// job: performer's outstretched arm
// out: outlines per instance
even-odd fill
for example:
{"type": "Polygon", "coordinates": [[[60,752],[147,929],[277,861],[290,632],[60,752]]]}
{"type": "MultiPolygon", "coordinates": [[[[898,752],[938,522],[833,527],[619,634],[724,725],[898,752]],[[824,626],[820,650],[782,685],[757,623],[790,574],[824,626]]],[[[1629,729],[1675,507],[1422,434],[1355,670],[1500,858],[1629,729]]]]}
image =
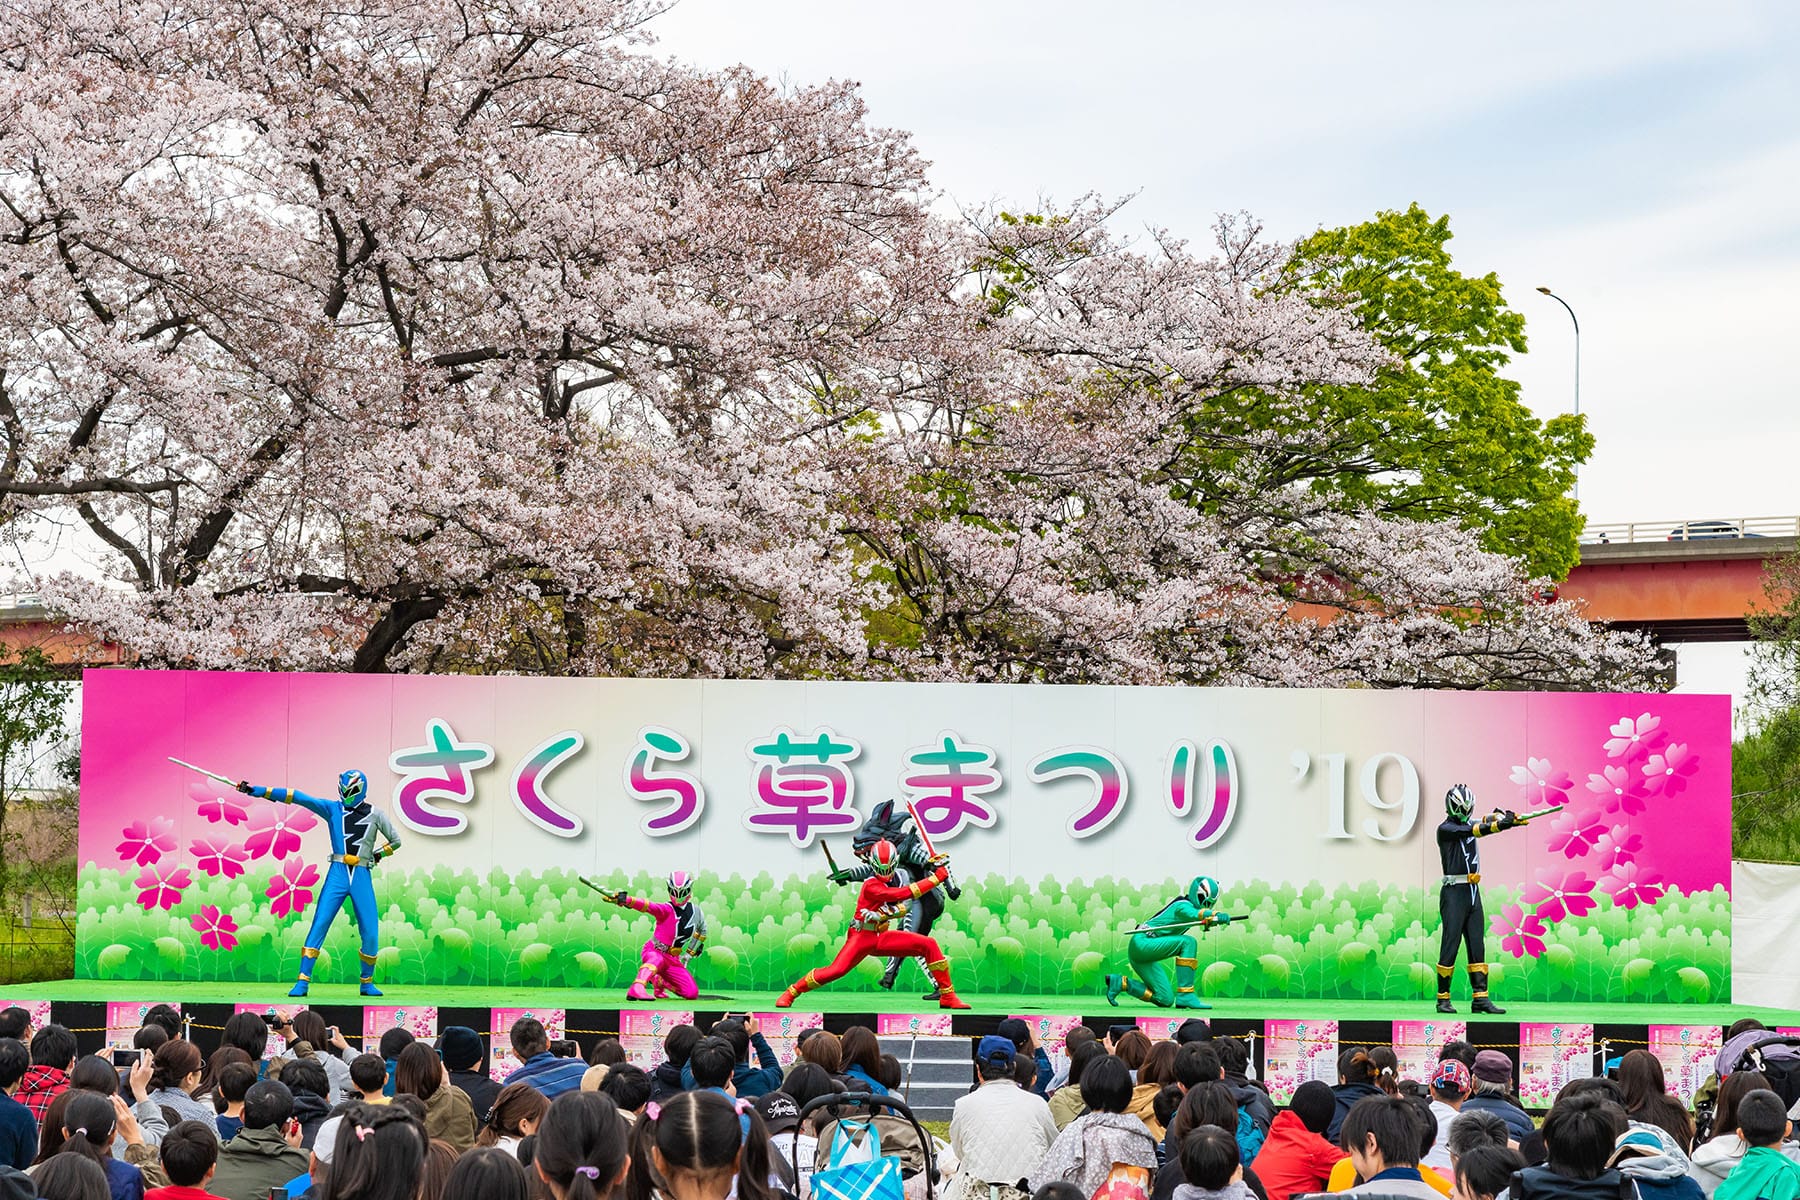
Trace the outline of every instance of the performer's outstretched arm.
{"type": "Polygon", "coordinates": [[[277,803],[289,803],[298,805],[309,810],[319,817],[329,819],[330,811],[327,802],[295,789],[283,787],[271,787],[240,782],[237,786],[238,791],[259,798],[265,798],[277,803]]]}
{"type": "Polygon", "coordinates": [[[864,884],[862,899],[866,902],[871,901],[882,904],[904,904],[943,883],[947,877],[948,867],[940,864],[932,875],[904,886],[899,886],[873,881],[864,884]]]}
{"type": "Polygon", "coordinates": [[[1526,823],[1519,820],[1516,814],[1509,810],[1497,810],[1474,825],[1472,830],[1475,837],[1484,837],[1520,826],[1526,823]]]}

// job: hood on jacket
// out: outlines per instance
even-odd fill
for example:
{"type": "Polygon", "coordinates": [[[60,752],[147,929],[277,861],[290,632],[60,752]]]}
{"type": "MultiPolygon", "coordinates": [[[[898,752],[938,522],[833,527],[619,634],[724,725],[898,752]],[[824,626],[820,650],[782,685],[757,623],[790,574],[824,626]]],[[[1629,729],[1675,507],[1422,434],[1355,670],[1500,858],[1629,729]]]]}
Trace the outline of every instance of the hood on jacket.
{"type": "Polygon", "coordinates": [[[1514,1176],[1516,1186],[1509,1192],[1509,1200],[1620,1200],[1622,1180],[1619,1171],[1607,1170],[1593,1180],[1580,1180],[1567,1177],[1553,1171],[1547,1167],[1528,1167],[1514,1176]]]}
{"type": "Polygon", "coordinates": [[[14,1095],[14,1099],[21,1099],[25,1096],[64,1089],[68,1086],[68,1074],[61,1069],[48,1066],[32,1066],[25,1073],[14,1095]]]}
{"type": "Polygon", "coordinates": [[[1629,1179],[1669,1181],[1689,1175],[1689,1163],[1685,1156],[1670,1154],[1662,1141],[1649,1130],[1631,1129],[1620,1138],[1611,1160],[1612,1166],[1629,1179]]]}
{"type": "Polygon", "coordinates": [[[1697,1147],[1694,1152],[1691,1160],[1695,1168],[1715,1175],[1722,1180],[1737,1164],[1748,1150],[1748,1146],[1736,1133],[1732,1132],[1720,1135],[1697,1147]]]}
{"type": "Polygon", "coordinates": [[[1103,1128],[1142,1138],[1146,1143],[1150,1151],[1154,1153],[1157,1140],[1142,1120],[1131,1113],[1090,1112],[1080,1119],[1084,1128],[1103,1128]]]}
{"type": "Polygon", "coordinates": [[[281,1129],[273,1127],[250,1128],[246,1126],[240,1129],[227,1145],[225,1153],[232,1155],[257,1155],[267,1157],[276,1157],[288,1153],[304,1154],[306,1152],[289,1146],[281,1129]]]}
{"type": "Polygon", "coordinates": [[[1215,1191],[1184,1183],[1177,1186],[1172,1194],[1172,1200],[1253,1200],[1254,1194],[1242,1181],[1235,1181],[1227,1184],[1225,1188],[1215,1191]]]}
{"type": "Polygon", "coordinates": [[[292,1116],[304,1126],[324,1119],[331,1112],[331,1106],[327,1099],[310,1092],[294,1092],[292,1116]]]}

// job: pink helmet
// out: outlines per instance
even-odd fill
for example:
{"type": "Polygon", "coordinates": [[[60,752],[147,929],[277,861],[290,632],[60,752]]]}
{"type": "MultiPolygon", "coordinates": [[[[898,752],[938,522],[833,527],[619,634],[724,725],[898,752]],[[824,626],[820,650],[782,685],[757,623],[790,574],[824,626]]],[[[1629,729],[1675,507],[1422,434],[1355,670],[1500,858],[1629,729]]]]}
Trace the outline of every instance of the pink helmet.
{"type": "Polygon", "coordinates": [[[677,870],[671,872],[667,878],[667,888],[670,899],[679,903],[684,903],[690,899],[695,880],[693,874],[687,871],[677,870]]]}

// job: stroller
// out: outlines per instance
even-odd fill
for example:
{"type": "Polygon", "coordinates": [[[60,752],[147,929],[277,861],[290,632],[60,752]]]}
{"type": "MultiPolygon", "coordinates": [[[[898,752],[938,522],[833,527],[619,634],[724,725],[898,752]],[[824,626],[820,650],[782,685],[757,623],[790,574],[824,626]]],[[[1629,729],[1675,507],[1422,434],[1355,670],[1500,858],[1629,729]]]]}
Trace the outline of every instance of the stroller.
{"type": "MultiPolygon", "coordinates": [[[[1800,1038],[1765,1029],[1747,1030],[1725,1043],[1716,1061],[1716,1078],[1721,1081],[1734,1072],[1755,1071],[1764,1074],[1770,1086],[1791,1110],[1800,1104],[1800,1038]]],[[[1696,1126],[1699,1137],[1709,1138],[1718,1131],[1712,1129],[1717,1103],[1716,1088],[1696,1103],[1696,1126]]]]}
{"type": "Polygon", "coordinates": [[[813,1200],[903,1200],[909,1181],[923,1180],[923,1200],[935,1200],[938,1177],[933,1139],[915,1117],[908,1105],[895,1097],[848,1091],[814,1098],[798,1114],[790,1156],[797,1159],[799,1134],[811,1114],[830,1109],[833,1120],[819,1129],[810,1189],[813,1200]],[[850,1114],[863,1109],[869,1114],[860,1120],[850,1114]]]}

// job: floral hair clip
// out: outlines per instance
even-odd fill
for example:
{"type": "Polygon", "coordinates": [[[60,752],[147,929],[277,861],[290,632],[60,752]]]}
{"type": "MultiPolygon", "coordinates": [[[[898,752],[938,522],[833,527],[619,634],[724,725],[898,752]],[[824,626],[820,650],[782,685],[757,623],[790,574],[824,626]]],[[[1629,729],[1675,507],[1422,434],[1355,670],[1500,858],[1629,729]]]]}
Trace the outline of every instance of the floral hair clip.
{"type": "Polygon", "coordinates": [[[736,1111],[740,1116],[745,1115],[751,1112],[753,1107],[747,1099],[742,1098],[738,1098],[734,1106],[736,1111]]]}
{"type": "Polygon", "coordinates": [[[653,1122],[659,1119],[662,1110],[660,1104],[654,1101],[647,1104],[644,1111],[649,1120],[653,1122]]]}
{"type": "Polygon", "coordinates": [[[598,1167],[590,1165],[582,1165],[575,1168],[575,1174],[581,1175],[593,1181],[598,1182],[600,1178],[600,1171],[598,1167]]]}
{"type": "Polygon", "coordinates": [[[371,1127],[358,1125],[354,1127],[359,1142],[366,1141],[371,1131],[371,1127]]]}

